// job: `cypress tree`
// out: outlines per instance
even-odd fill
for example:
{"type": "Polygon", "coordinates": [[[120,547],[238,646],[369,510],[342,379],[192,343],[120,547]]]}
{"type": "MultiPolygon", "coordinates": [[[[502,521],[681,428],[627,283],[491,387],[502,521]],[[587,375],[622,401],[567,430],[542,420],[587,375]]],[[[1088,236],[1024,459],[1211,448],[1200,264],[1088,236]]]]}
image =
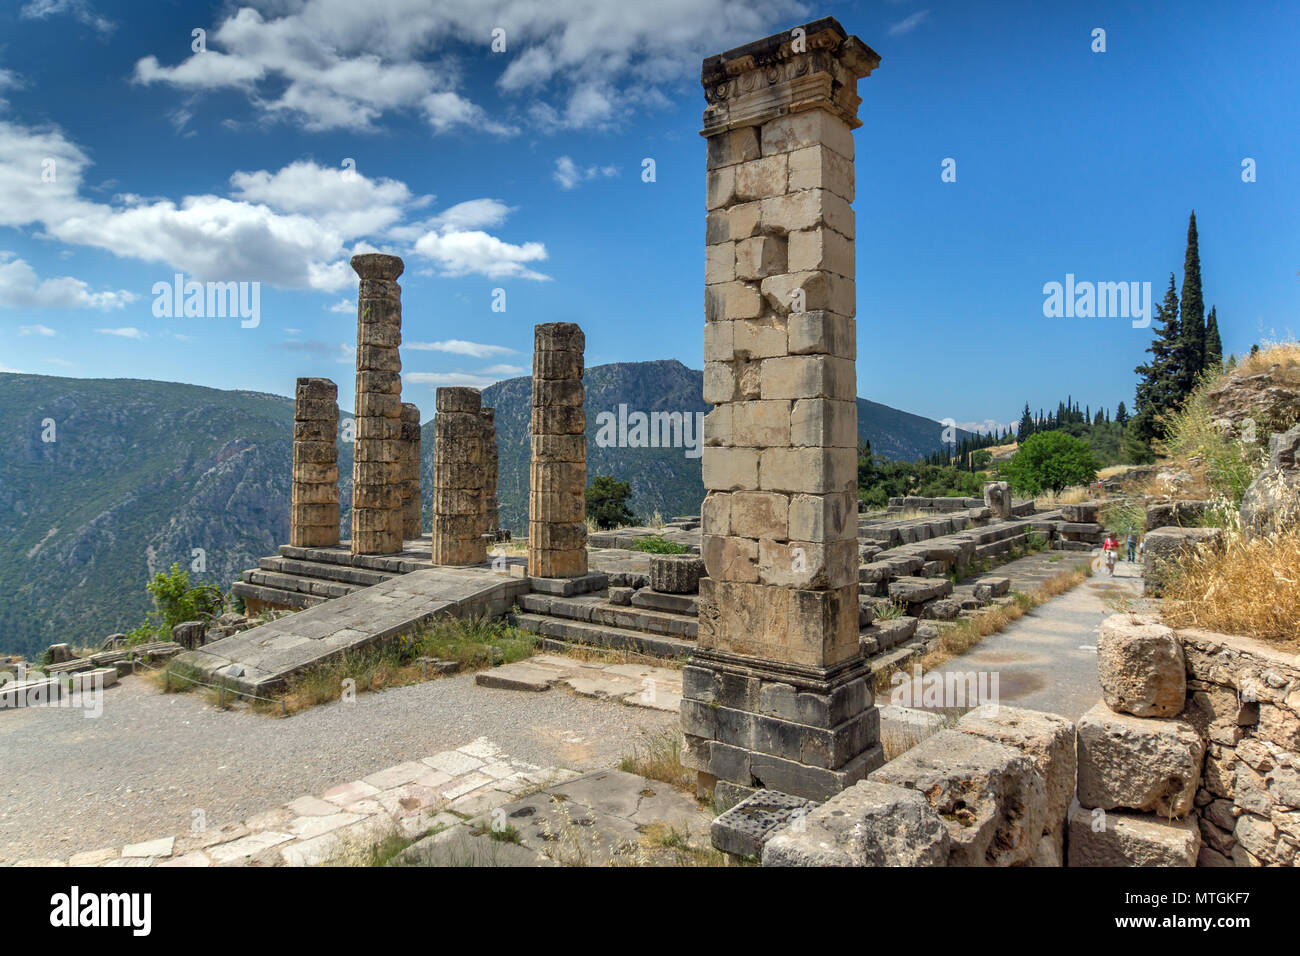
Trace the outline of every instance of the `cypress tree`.
{"type": "Polygon", "coordinates": [[[1156,334],[1147,350],[1152,356],[1150,363],[1139,366],[1134,370],[1141,378],[1137,388],[1134,418],[1135,437],[1146,443],[1164,434],[1156,418],[1177,407],[1184,397],[1180,347],[1179,301],[1175,289],[1175,279],[1172,272],[1163,304],[1156,307],[1156,334]]]}
{"type": "Polygon", "coordinates": [[[1205,347],[1204,353],[1205,367],[1212,369],[1220,367],[1222,363],[1222,344],[1218,326],[1216,308],[1212,307],[1206,320],[1205,347]]]}
{"type": "Polygon", "coordinates": [[[1180,324],[1181,380],[1180,385],[1183,397],[1189,394],[1197,378],[1206,365],[1206,336],[1196,218],[1193,210],[1189,219],[1182,291],[1180,324]]]}

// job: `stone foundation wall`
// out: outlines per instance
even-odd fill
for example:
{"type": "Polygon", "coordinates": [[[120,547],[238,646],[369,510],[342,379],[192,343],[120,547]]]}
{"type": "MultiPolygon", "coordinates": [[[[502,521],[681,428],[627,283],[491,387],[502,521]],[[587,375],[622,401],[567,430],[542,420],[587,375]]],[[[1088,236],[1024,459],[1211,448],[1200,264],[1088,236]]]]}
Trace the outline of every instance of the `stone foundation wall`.
{"type": "Polygon", "coordinates": [[[1202,782],[1195,796],[1195,814],[1202,838],[1199,865],[1227,866],[1300,865],[1300,657],[1251,639],[1188,629],[1178,631],[1186,658],[1187,694],[1184,718],[1195,727],[1207,743],[1202,782]]]}

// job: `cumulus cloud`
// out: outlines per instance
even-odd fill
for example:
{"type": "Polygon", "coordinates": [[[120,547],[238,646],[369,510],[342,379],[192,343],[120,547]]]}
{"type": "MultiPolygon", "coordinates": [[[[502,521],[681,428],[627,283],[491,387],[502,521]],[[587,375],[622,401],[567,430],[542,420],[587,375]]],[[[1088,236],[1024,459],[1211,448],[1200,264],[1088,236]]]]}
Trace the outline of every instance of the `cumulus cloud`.
{"type": "Polygon", "coordinates": [[[599,177],[609,178],[619,174],[616,166],[589,166],[585,168],[579,168],[572,158],[568,156],[557,157],[553,178],[564,190],[571,190],[577,187],[581,182],[599,177]]]}
{"type": "Polygon", "coordinates": [[[515,125],[473,102],[464,92],[456,55],[488,53],[494,27],[505,28],[507,43],[496,88],[523,117],[544,128],[587,128],[614,125],[638,106],[663,102],[660,86],[693,84],[702,57],[796,21],[805,11],[800,0],[661,0],[648,4],[616,4],[601,0],[550,0],[544,3],[512,0],[368,0],[244,0],[207,35],[207,50],[170,65],[149,54],[134,65],[136,82],[166,84],[188,92],[226,89],[242,92],[264,116],[288,119],[312,130],[372,128],[386,113],[404,111],[421,115],[435,133],[473,128],[497,135],[513,133],[515,125]]]}
{"type": "MultiPolygon", "coordinates": [[[[24,260],[6,252],[0,252],[0,307],[19,308],[120,309],[139,296],[126,290],[94,292],[86,282],[72,277],[40,279],[33,268],[24,260]]],[[[41,325],[23,326],[19,334],[55,335],[54,331],[41,325]]]]}
{"type": "MultiPolygon", "coordinates": [[[[46,237],[72,244],[103,249],[121,257],[162,264],[197,281],[259,281],[280,287],[337,291],[354,286],[356,278],[347,261],[353,253],[376,249],[366,239],[415,245],[415,251],[441,265],[444,275],[545,278],[524,265],[547,258],[541,242],[510,243],[482,230],[503,223],[511,209],[499,199],[479,199],[462,202],[423,220],[406,221],[431,203],[433,197],[413,194],[403,182],[299,160],[279,170],[236,171],[230,178],[231,196],[200,194],[173,199],[120,195],[107,204],[82,196],[84,178],[90,163],[84,152],[58,129],[29,127],[0,120],[0,226],[41,226],[46,237]],[[41,171],[51,165],[56,173],[53,182],[42,180],[41,171]]],[[[108,293],[97,293],[96,308],[116,305],[108,293]]]]}

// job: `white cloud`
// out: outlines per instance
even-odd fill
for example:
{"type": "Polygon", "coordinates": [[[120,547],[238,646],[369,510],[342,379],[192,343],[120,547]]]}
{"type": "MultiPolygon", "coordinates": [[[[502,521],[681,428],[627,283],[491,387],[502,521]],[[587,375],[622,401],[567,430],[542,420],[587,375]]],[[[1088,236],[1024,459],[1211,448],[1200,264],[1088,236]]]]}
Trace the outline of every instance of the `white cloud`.
{"type": "MultiPolygon", "coordinates": [[[[59,308],[74,309],[89,308],[106,310],[123,308],[126,304],[137,299],[137,295],[126,290],[92,292],[87,282],[71,277],[40,279],[33,268],[23,259],[13,258],[12,253],[0,252],[0,307],[21,308],[59,308]]],[[[53,331],[41,325],[25,326],[20,334],[54,335],[53,331]]]]}
{"type": "Polygon", "coordinates": [[[49,337],[57,335],[56,331],[50,328],[40,324],[26,326],[19,326],[19,336],[38,335],[49,337]]]}
{"type": "Polygon", "coordinates": [[[65,359],[52,357],[47,357],[46,361],[59,366],[68,368],[75,367],[76,363],[70,361],[65,359]]]}
{"type": "Polygon", "coordinates": [[[24,19],[46,19],[53,16],[64,15],[70,16],[78,22],[91,27],[103,34],[111,33],[116,25],[109,19],[96,13],[87,0],[31,0],[20,10],[20,16],[24,19]]]}
{"type": "Polygon", "coordinates": [[[506,364],[497,364],[481,370],[482,374],[510,375],[515,376],[527,373],[529,370],[521,366],[510,365],[506,364]]]}
{"type": "Polygon", "coordinates": [[[618,4],[600,0],[549,0],[545,3],[510,0],[365,0],[242,0],[237,9],[207,33],[207,50],[167,66],[151,54],[135,63],[134,79],[141,83],[166,83],[188,92],[226,89],[242,92],[263,116],[289,119],[311,130],[372,128],[386,113],[401,111],[419,113],[436,134],[470,127],[500,136],[514,131],[511,121],[494,117],[464,94],[456,56],[487,57],[494,27],[506,28],[508,50],[493,61],[501,64],[497,90],[513,100],[524,98],[521,114],[544,128],[587,128],[615,125],[637,108],[663,102],[660,86],[686,87],[697,81],[700,58],[791,24],[806,10],[799,0],[660,0],[647,4],[618,4]]]}
{"type": "Polygon", "coordinates": [[[123,327],[121,328],[102,328],[94,329],[97,333],[136,340],[142,340],[148,337],[147,333],[133,327],[123,327]]]}
{"type": "Polygon", "coordinates": [[[469,341],[452,339],[425,343],[417,342],[411,342],[403,343],[402,349],[420,351],[436,351],[479,358],[485,358],[493,356],[509,354],[516,354],[516,350],[501,346],[477,343],[469,341]]]}
{"type": "Polygon", "coordinates": [[[609,178],[618,175],[618,169],[614,166],[589,166],[584,169],[578,167],[574,161],[568,156],[562,156],[556,159],[556,167],[553,173],[553,179],[565,190],[572,190],[582,182],[599,177],[609,178]]]}
{"type": "Polygon", "coordinates": [[[527,267],[525,263],[541,261],[548,258],[544,244],[537,242],[511,244],[479,230],[467,231],[430,232],[416,241],[414,248],[417,253],[436,262],[442,268],[442,275],[450,277],[478,274],[494,278],[521,278],[544,281],[550,278],[527,267]]]}
{"type": "Polygon", "coordinates": [[[22,370],[10,367],[0,363],[0,373],[21,374],[25,374],[22,370]]]}
{"type": "MultiPolygon", "coordinates": [[[[352,253],[376,249],[365,238],[415,244],[416,251],[440,264],[445,275],[545,278],[523,264],[547,258],[543,243],[512,244],[480,230],[503,222],[511,208],[498,199],[464,201],[425,221],[403,222],[409,214],[427,206],[433,197],[413,195],[403,182],[297,161],[277,171],[238,171],[230,177],[233,198],[208,194],[184,196],[178,200],[119,195],[109,204],[82,197],[83,180],[90,163],[83,151],[55,128],[38,129],[0,121],[0,226],[24,227],[39,224],[47,238],[107,250],[116,256],[165,265],[169,274],[178,271],[197,281],[259,281],[279,287],[336,291],[355,287],[356,277],[347,260],[352,253]],[[43,181],[41,172],[50,161],[56,174],[52,182],[43,181]]],[[[98,308],[113,305],[108,293],[99,293],[98,308]]]]}
{"type": "Polygon", "coordinates": [[[901,36],[911,32],[928,19],[929,10],[925,9],[912,14],[902,20],[891,25],[888,31],[889,36],[901,36]]]}

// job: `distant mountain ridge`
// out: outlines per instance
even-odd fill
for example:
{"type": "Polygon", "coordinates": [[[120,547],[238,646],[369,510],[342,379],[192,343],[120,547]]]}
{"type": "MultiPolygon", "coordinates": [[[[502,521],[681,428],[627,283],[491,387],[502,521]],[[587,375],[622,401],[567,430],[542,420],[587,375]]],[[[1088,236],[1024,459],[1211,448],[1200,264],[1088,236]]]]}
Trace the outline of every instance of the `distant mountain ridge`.
{"type": "MultiPolygon", "coordinates": [[[[51,642],[98,643],[105,635],[137,626],[152,605],[143,587],[152,571],[165,570],[174,562],[189,568],[200,548],[205,570],[190,576],[198,582],[227,586],[243,571],[287,541],[292,443],[292,401],[282,396],[146,380],[69,378],[0,373],[0,582],[0,652],[36,654],[51,642]]],[[[586,369],[589,475],[610,474],[633,485],[632,509],[640,515],[697,513],[703,494],[699,458],[687,458],[682,448],[599,447],[595,439],[597,416],[622,404],[632,411],[703,412],[702,373],[673,360],[603,365],[586,369]]],[[[502,524],[522,534],[526,526],[531,384],[527,377],[502,381],[484,390],[484,403],[496,408],[500,462],[498,483],[502,524]]],[[[880,456],[906,459],[922,457],[939,446],[941,424],[859,398],[859,429],[880,456]]],[[[423,396],[422,479],[426,531],[432,484],[432,395],[423,396]]],[[[343,528],[348,527],[351,492],[351,445],[339,443],[343,528]]]]}

